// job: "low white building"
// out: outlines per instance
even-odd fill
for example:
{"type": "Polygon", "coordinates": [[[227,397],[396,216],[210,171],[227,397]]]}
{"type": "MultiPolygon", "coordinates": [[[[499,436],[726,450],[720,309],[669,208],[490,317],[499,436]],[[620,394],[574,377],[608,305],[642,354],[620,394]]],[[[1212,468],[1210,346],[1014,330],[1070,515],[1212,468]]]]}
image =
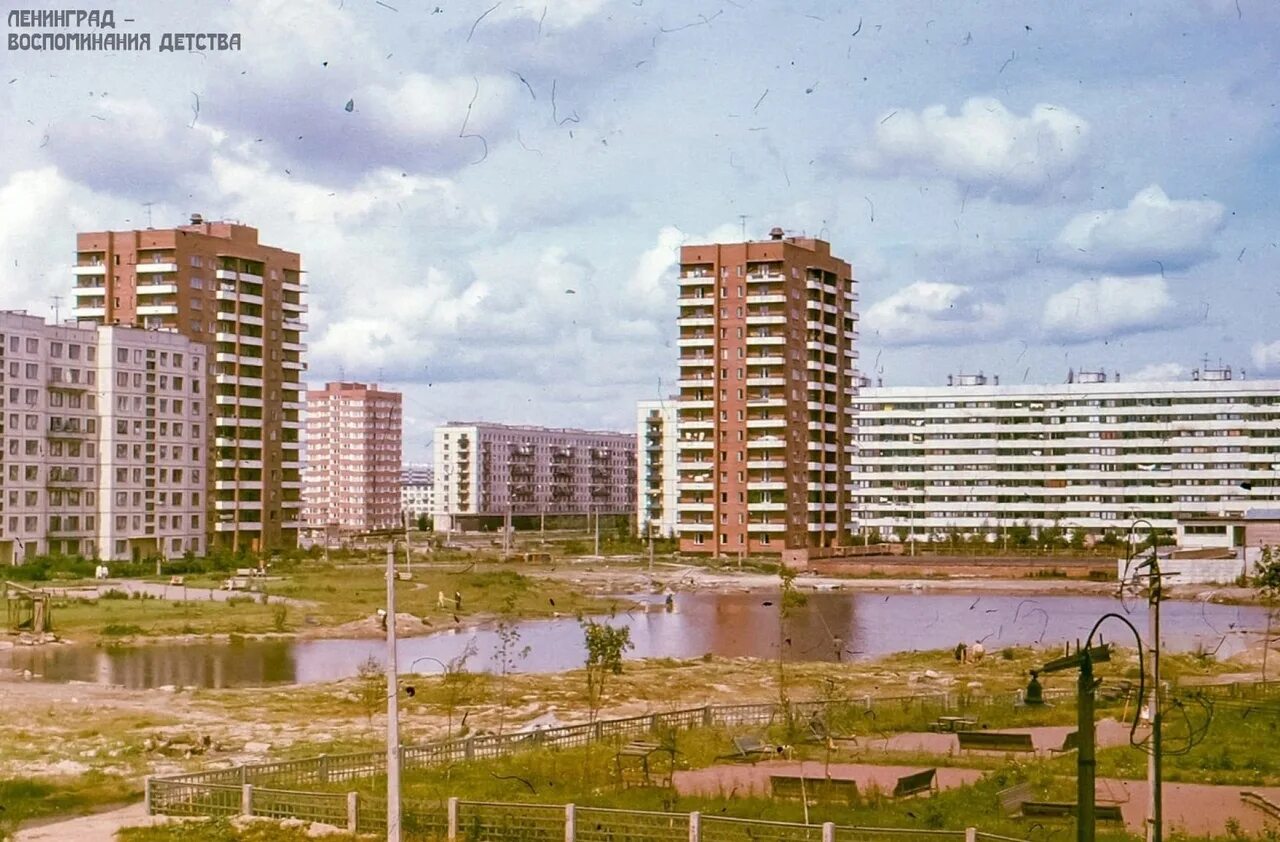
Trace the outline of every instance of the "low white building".
{"type": "Polygon", "coordinates": [[[207,524],[207,427],[203,380],[206,364],[204,347],[176,333],[127,327],[45,323],[44,319],[16,312],[0,312],[0,366],[3,370],[3,425],[0,429],[0,564],[17,564],[49,553],[115,560],[205,553],[207,524]]]}
{"type": "Polygon", "coordinates": [[[1108,531],[1123,532],[1138,518],[1171,532],[1183,517],[1239,512],[1252,507],[1280,505],[1280,380],[1233,379],[1230,369],[1205,369],[1180,382],[1123,382],[1100,373],[1073,374],[1061,385],[1002,385],[981,375],[953,377],[945,387],[863,387],[858,398],[858,455],[851,466],[857,519],[864,534],[890,539],[913,534],[917,540],[939,539],[950,533],[979,534],[994,542],[1011,527],[1052,528],[1095,535],[1108,531]]]}
{"type": "Polygon", "coordinates": [[[637,475],[636,499],[637,521],[641,537],[646,535],[646,526],[651,525],[654,537],[675,538],[678,496],[677,448],[679,439],[677,424],[679,403],[677,397],[664,400],[646,400],[637,403],[637,475]]]}

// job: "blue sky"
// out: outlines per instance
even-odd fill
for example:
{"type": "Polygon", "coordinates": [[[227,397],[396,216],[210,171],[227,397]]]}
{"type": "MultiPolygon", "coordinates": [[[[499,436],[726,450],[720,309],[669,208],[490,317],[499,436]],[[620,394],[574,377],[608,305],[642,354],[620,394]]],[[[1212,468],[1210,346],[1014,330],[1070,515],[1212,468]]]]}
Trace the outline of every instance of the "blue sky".
{"type": "Polygon", "coordinates": [[[311,379],[373,379],[406,392],[407,460],[424,458],[431,426],[455,418],[627,429],[636,399],[669,394],[676,374],[674,260],[679,243],[723,238],[760,237],[772,226],[829,239],[861,281],[862,370],[891,384],[938,383],[954,371],[999,373],[1007,382],[1062,381],[1069,367],[1117,369],[1123,377],[1183,377],[1206,354],[1255,376],[1280,375],[1280,212],[1274,199],[1280,187],[1280,6],[1260,0],[1186,0],[1168,3],[887,3],[617,0],[502,1],[223,0],[209,3],[122,2],[111,5],[130,32],[242,32],[241,52],[119,55],[5,52],[0,83],[0,305],[50,313],[50,295],[68,295],[75,230],[145,226],[179,224],[191,211],[259,226],[264,241],[301,252],[311,282],[311,379]]]}

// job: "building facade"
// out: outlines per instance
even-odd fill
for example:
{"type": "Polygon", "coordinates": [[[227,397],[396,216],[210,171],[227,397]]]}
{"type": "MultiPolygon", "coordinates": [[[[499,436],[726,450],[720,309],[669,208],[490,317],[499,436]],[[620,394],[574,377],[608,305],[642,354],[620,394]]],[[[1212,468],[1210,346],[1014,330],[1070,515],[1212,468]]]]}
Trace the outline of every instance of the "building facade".
{"type": "Polygon", "coordinates": [[[207,443],[204,347],[178,334],[124,327],[45,323],[41,318],[5,311],[0,314],[0,413],[0,565],[21,563],[42,555],[72,555],[113,560],[202,555],[206,549],[207,513],[206,483],[207,443]]]}
{"type": "Polygon", "coordinates": [[[676,525],[677,479],[677,398],[663,400],[646,400],[637,403],[637,476],[636,499],[637,521],[641,537],[649,534],[646,530],[651,528],[653,537],[674,538],[676,525]]]}
{"type": "Polygon", "coordinates": [[[1280,502],[1280,380],[1233,380],[1230,369],[1204,369],[1185,382],[1120,382],[1102,373],[1073,374],[1067,384],[1002,386],[982,375],[952,377],[946,387],[864,387],[860,396],[855,498],[861,523],[872,537],[929,540],[956,533],[984,535],[989,541],[1000,541],[1009,528],[1083,530],[1088,535],[1125,532],[1136,519],[1148,519],[1156,528],[1173,530],[1180,519],[1271,507],[1280,502]]]}
{"type": "Polygon", "coordinates": [[[434,530],[449,531],[496,524],[507,516],[542,517],[549,515],[627,515],[635,513],[636,459],[636,435],[625,433],[478,423],[451,422],[435,429],[433,440],[435,497],[434,530]]]}
{"type": "Polygon", "coordinates": [[[405,464],[401,472],[400,483],[400,502],[401,510],[411,525],[421,516],[431,517],[435,509],[434,496],[433,467],[428,464],[405,464]]]}
{"type": "Polygon", "coordinates": [[[305,304],[299,254],[260,244],[257,229],[232,222],[208,222],[193,214],[190,224],[168,229],[78,233],[74,315],[79,319],[177,332],[204,346],[207,371],[201,374],[210,460],[205,475],[210,544],[225,548],[264,551],[295,546],[301,510],[301,420],[305,345],[303,341],[305,304]]]}
{"type": "Polygon", "coordinates": [[[402,527],[400,497],[402,432],[402,394],[381,390],[377,386],[351,382],[329,382],[323,389],[307,391],[305,432],[307,456],[304,489],[304,525],[310,533],[348,535],[402,527]]]}
{"type": "Polygon", "coordinates": [[[678,530],[681,551],[736,555],[778,553],[800,560],[813,548],[837,546],[851,537],[849,467],[854,451],[854,403],[857,391],[855,281],[850,264],[833,256],[827,241],[788,237],[775,227],[768,240],[732,244],[684,246],[681,250],[679,286],[678,530]]]}

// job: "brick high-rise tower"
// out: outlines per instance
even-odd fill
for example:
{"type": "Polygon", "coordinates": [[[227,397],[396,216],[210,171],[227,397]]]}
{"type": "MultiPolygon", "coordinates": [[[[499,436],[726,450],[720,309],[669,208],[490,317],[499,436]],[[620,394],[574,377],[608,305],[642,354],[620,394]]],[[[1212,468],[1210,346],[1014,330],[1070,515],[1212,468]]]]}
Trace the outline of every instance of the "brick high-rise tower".
{"type": "Polygon", "coordinates": [[[681,551],[733,555],[779,553],[789,562],[804,562],[812,549],[848,543],[851,537],[851,463],[855,452],[853,408],[857,392],[855,282],[850,264],[830,254],[830,245],[823,240],[787,237],[776,227],[766,241],[686,246],[681,249],[679,288],[680,389],[677,527],[681,551]]]}
{"type": "Polygon", "coordinates": [[[299,254],[260,244],[257,229],[231,222],[208,222],[193,214],[190,223],[177,228],[78,233],[74,316],[83,320],[175,331],[205,345],[208,370],[192,381],[193,399],[204,401],[209,439],[208,489],[210,546],[261,551],[296,546],[301,504],[300,413],[303,407],[304,303],[299,254]]]}
{"type": "Polygon", "coordinates": [[[304,480],[304,521],[306,528],[327,538],[401,527],[402,394],[386,391],[362,383],[330,381],[323,389],[307,391],[306,447],[308,468],[304,480]]]}

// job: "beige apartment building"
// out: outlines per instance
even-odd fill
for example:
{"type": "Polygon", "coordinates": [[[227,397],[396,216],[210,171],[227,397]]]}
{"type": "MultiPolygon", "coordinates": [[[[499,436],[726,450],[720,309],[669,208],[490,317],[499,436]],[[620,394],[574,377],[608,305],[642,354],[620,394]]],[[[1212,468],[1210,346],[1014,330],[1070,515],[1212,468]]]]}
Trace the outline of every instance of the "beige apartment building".
{"type": "Polygon", "coordinates": [[[401,527],[402,394],[381,390],[375,386],[351,382],[329,382],[323,389],[307,391],[306,422],[306,469],[304,481],[304,525],[313,536],[332,537],[401,527]]]}
{"type": "Polygon", "coordinates": [[[681,248],[679,286],[678,523],[681,551],[740,556],[761,553],[782,554],[785,560],[802,562],[817,548],[831,548],[852,542],[850,465],[854,455],[854,402],[857,394],[855,281],[850,264],[832,255],[827,241],[788,236],[775,227],[767,240],[728,244],[689,245],[681,248]]]}
{"type": "Polygon", "coordinates": [[[0,565],[16,564],[50,553],[116,560],[204,553],[207,525],[206,481],[207,443],[204,347],[176,333],[121,327],[46,323],[41,318],[15,312],[0,312],[0,412],[0,565]]]}
{"type": "Polygon", "coordinates": [[[75,317],[107,325],[129,325],[181,334],[202,345],[205,370],[200,376],[209,462],[202,475],[209,512],[207,526],[211,546],[260,552],[296,546],[301,510],[301,418],[303,399],[305,289],[298,254],[259,243],[257,229],[237,223],[206,221],[194,214],[189,224],[173,228],[79,233],[77,239],[75,317]]]}

